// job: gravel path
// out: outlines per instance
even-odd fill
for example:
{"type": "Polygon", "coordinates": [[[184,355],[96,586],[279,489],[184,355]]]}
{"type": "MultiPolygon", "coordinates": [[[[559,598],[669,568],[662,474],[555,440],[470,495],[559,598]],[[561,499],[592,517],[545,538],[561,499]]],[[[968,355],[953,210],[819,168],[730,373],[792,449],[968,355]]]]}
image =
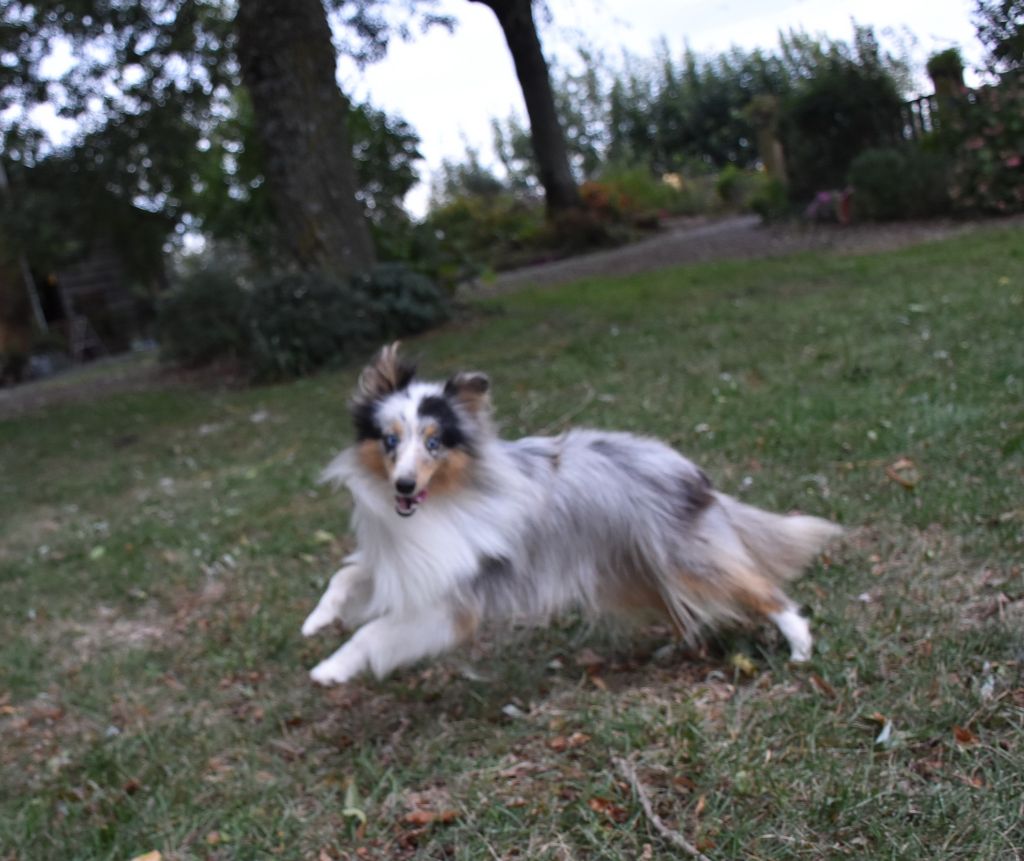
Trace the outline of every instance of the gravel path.
{"type": "Polygon", "coordinates": [[[679,265],[720,260],[766,258],[807,251],[830,251],[840,254],[859,254],[879,252],[982,230],[989,230],[1010,225],[1024,226],[1023,217],[976,222],[939,220],[846,226],[831,225],[763,226],[757,216],[738,216],[696,224],[692,219],[671,222],[659,234],[626,246],[503,273],[491,284],[474,292],[478,295],[498,294],[526,286],[553,286],[586,277],[628,275],[679,265]]]}

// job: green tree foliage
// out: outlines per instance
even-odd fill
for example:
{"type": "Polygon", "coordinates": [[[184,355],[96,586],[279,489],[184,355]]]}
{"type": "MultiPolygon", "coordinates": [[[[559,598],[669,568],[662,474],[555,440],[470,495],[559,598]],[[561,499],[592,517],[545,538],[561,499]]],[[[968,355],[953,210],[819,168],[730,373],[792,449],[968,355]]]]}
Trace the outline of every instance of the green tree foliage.
{"type": "Polygon", "coordinates": [[[987,47],[989,69],[996,74],[1020,72],[1024,69],[1024,0],[977,0],[974,18],[980,41],[987,47]]]}
{"type": "MultiPolygon", "coordinates": [[[[240,87],[234,91],[231,110],[209,137],[209,147],[197,162],[197,180],[190,206],[198,227],[212,240],[245,246],[265,267],[282,258],[264,174],[263,156],[246,90],[240,87]]],[[[406,232],[411,228],[401,201],[418,180],[415,166],[421,158],[418,135],[406,121],[367,104],[353,104],[348,109],[348,123],[361,203],[382,259],[387,260],[402,257],[406,232]]]]}
{"type": "MultiPolygon", "coordinates": [[[[602,56],[582,50],[570,69],[561,65],[553,70],[555,98],[566,133],[571,162],[580,180],[596,179],[608,164],[645,166],[656,177],[670,172],[694,175],[717,172],[729,166],[751,170],[764,159],[758,148],[757,113],[750,106],[768,103],[778,107],[774,126],[785,141],[795,197],[802,198],[822,188],[842,186],[851,159],[860,148],[889,142],[897,127],[902,93],[909,89],[910,73],[906,61],[881,49],[870,27],[855,27],[852,42],[822,39],[797,32],[782,35],[776,51],[734,49],[706,58],[688,49],[677,59],[663,45],[651,60],[627,56],[619,69],[602,56]]],[[[495,123],[495,146],[513,192],[536,187],[536,173],[524,129],[515,116],[495,123]]]]}
{"type": "MultiPolygon", "coordinates": [[[[266,189],[264,155],[255,132],[260,120],[240,82],[234,2],[227,0],[149,0],[135,3],[111,3],[104,0],[3,0],[0,33],[0,148],[11,173],[19,210],[25,211],[26,233],[43,219],[64,237],[80,235],[79,225],[108,223],[111,211],[152,213],[180,235],[188,229],[208,229],[215,238],[245,236],[256,248],[281,250],[266,189]],[[58,154],[32,121],[32,109],[45,102],[57,106],[60,116],[77,123],[78,133],[58,154]],[[45,173],[73,175],[77,191],[75,218],[69,219],[70,204],[54,208],[40,164],[52,158],[61,161],[45,173]],[[44,74],[53,47],[69,49],[76,61],[56,78],[44,74]]],[[[408,125],[363,105],[350,110],[356,172],[362,176],[361,200],[376,230],[411,183],[417,141],[408,125]]],[[[434,14],[431,0],[395,4],[381,0],[329,0],[321,14],[331,14],[343,36],[337,47],[365,63],[383,56],[390,38],[409,36],[412,23],[451,25],[451,19],[434,14]]],[[[334,151],[328,146],[307,154],[308,159],[326,158],[334,151]]],[[[123,226],[127,243],[137,225],[131,219],[123,226]]],[[[145,233],[157,220],[143,216],[138,221],[145,233]]]]}

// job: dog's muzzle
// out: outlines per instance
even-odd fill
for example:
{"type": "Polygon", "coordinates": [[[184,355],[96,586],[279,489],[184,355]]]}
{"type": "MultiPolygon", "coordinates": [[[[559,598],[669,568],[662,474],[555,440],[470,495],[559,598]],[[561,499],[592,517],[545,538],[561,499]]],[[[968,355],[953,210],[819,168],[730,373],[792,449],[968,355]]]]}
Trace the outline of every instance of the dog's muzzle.
{"type": "Polygon", "coordinates": [[[410,496],[400,494],[395,496],[395,507],[396,511],[400,516],[405,517],[412,516],[427,496],[427,490],[422,490],[417,494],[410,496]]]}

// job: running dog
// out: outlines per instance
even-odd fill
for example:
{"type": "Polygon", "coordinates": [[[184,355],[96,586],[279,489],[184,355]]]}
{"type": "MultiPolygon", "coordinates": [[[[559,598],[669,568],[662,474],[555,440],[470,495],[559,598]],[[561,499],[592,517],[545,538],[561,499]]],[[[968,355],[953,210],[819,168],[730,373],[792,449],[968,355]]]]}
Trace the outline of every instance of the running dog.
{"type": "Polygon", "coordinates": [[[841,528],[815,516],[769,514],[717,491],[701,469],[661,441],[631,434],[578,429],[557,436],[502,440],[493,427],[488,377],[478,372],[458,373],[443,383],[422,381],[399,355],[398,343],[384,348],[361,374],[351,404],[357,440],[326,467],[323,479],[347,486],[353,497],[356,545],[301,629],[309,637],[336,620],[356,631],[345,644],[311,671],[313,681],[326,685],[344,683],[369,669],[380,678],[396,668],[449,649],[472,636],[483,622],[496,619],[541,621],[567,609],[618,614],[652,610],[668,618],[685,638],[693,639],[709,627],[754,616],[770,618],[788,641],[793,662],[808,661],[813,643],[808,624],[783,589],[841,528]]]}

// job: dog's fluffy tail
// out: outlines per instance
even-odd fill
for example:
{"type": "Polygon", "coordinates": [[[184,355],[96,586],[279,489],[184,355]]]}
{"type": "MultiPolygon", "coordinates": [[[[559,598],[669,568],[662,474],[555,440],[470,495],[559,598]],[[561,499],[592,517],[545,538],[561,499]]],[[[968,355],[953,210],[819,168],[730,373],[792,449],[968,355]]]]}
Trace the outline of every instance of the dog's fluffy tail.
{"type": "Polygon", "coordinates": [[[761,572],[778,584],[797,577],[830,540],[842,534],[843,530],[839,525],[817,517],[805,515],[781,515],[765,511],[743,503],[725,494],[716,493],[715,497],[730,525],[761,572]]]}

